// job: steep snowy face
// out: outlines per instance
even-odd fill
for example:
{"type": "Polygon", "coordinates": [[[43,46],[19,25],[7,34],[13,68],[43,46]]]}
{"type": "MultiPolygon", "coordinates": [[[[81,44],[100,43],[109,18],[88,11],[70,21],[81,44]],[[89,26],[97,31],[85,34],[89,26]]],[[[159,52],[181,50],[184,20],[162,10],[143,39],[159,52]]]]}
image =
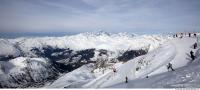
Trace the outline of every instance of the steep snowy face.
{"type": "Polygon", "coordinates": [[[14,46],[15,45],[9,42],[9,41],[4,39],[0,39],[0,56],[7,56],[11,55],[15,57],[20,55],[20,51],[14,46]]]}

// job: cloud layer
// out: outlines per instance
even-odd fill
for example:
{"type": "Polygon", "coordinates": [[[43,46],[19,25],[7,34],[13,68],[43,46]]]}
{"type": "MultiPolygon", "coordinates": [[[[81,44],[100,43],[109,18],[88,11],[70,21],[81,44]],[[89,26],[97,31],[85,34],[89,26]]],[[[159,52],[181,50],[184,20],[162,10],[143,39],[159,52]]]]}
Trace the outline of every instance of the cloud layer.
{"type": "Polygon", "coordinates": [[[162,32],[195,31],[200,31],[200,0],[0,0],[0,32],[43,32],[41,33],[49,32],[77,32],[94,31],[99,29],[110,32],[119,32],[123,31],[130,32],[144,32],[148,33],[153,32],[162,32]]]}

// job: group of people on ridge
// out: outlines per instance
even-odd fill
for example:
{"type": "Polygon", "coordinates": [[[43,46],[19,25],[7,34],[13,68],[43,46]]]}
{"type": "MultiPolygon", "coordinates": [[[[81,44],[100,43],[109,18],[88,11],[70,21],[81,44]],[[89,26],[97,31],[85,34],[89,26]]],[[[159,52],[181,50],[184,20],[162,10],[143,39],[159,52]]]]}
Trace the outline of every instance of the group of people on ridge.
{"type": "MultiPolygon", "coordinates": [[[[190,52],[190,56],[193,62],[194,59],[195,61],[195,56],[193,51],[191,50],[190,52]]],[[[168,72],[171,68],[171,71],[176,71],[172,68],[172,64],[170,62],[167,66],[168,72]]],[[[193,34],[194,37],[197,37],[197,34],[196,33],[188,33],[188,37],[192,37],[192,34],[193,34]]],[[[196,42],[193,44],[193,49],[197,49],[197,45],[198,46],[196,42]]],[[[178,34],[176,34],[173,36],[174,38],[178,37],[178,34]]],[[[183,38],[183,33],[181,33],[180,38],[183,38]]],[[[186,36],[186,33],[185,34],[186,36]]]]}
{"type": "Polygon", "coordinates": [[[197,37],[197,34],[196,33],[177,33],[172,36],[175,38],[179,38],[177,37],[182,38],[183,38],[184,34],[186,36],[188,34],[188,37],[193,37],[191,36],[196,37],[197,37]]]}

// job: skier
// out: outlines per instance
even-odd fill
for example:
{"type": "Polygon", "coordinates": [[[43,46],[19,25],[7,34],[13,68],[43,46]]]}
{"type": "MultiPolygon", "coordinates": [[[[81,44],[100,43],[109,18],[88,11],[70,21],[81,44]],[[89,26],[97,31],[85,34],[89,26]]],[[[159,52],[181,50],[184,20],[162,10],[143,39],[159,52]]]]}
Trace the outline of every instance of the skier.
{"type": "Polygon", "coordinates": [[[170,63],[169,62],[167,66],[168,72],[170,68],[172,71],[176,71],[172,68],[172,64],[170,63]]]}
{"type": "Polygon", "coordinates": [[[183,34],[182,32],[180,38],[183,38],[183,34]]]}
{"type": "Polygon", "coordinates": [[[148,78],[148,75],[145,77],[148,78]]]}
{"type": "Polygon", "coordinates": [[[196,33],[194,33],[194,37],[196,37],[196,33]]]}
{"type": "Polygon", "coordinates": [[[116,73],[116,68],[113,68],[113,72],[116,73]]]}
{"type": "Polygon", "coordinates": [[[116,72],[117,72],[115,68],[111,69],[113,70],[113,76],[115,76],[116,72]]]}
{"type": "Polygon", "coordinates": [[[128,83],[128,77],[127,76],[125,77],[126,81],[124,82],[128,83]]]}
{"type": "Polygon", "coordinates": [[[193,46],[194,46],[194,49],[198,48],[197,47],[197,43],[195,42],[193,46]]]}
{"type": "Polygon", "coordinates": [[[189,37],[191,37],[191,33],[189,33],[189,37]]]}
{"type": "Polygon", "coordinates": [[[190,53],[192,60],[192,62],[195,58],[194,53],[191,49],[190,53]]]}

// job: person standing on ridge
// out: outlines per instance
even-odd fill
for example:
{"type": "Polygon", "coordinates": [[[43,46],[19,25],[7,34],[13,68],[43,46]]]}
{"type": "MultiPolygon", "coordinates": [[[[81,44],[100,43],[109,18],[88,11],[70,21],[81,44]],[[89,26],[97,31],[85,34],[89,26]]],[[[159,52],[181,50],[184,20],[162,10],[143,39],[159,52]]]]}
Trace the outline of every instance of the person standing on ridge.
{"type": "Polygon", "coordinates": [[[177,37],[178,37],[177,33],[176,36],[177,37]]]}
{"type": "Polygon", "coordinates": [[[196,37],[196,33],[194,33],[194,37],[196,37]]]}
{"type": "Polygon", "coordinates": [[[189,37],[191,37],[191,33],[189,33],[189,37]]]}
{"type": "Polygon", "coordinates": [[[193,46],[195,50],[197,47],[197,43],[195,42],[193,46]]]}
{"type": "Polygon", "coordinates": [[[127,76],[125,77],[126,81],[124,82],[128,83],[128,77],[127,76]]]}

